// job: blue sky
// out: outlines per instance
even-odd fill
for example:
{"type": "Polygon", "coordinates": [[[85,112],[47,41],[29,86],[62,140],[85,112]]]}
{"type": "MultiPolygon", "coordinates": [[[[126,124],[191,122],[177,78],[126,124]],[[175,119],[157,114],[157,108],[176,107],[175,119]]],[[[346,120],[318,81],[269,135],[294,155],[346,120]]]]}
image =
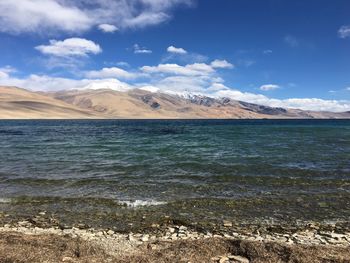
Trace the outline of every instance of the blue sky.
{"type": "Polygon", "coordinates": [[[79,88],[112,88],[118,90],[137,88],[181,94],[199,93],[211,96],[226,96],[241,100],[273,106],[292,107],[314,110],[350,111],[350,2],[346,0],[215,0],[78,0],[24,0],[20,1],[0,0],[0,85],[14,85],[35,90],[54,90],[79,88]]]}

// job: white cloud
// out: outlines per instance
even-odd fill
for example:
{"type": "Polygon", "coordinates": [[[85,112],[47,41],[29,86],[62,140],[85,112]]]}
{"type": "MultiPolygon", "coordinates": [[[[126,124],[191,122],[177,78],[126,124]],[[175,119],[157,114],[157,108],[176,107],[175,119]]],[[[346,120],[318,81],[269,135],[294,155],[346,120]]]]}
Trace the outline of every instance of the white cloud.
{"type": "Polygon", "coordinates": [[[294,48],[299,46],[299,40],[295,37],[291,35],[288,35],[284,37],[284,40],[289,46],[294,48]]]}
{"type": "Polygon", "coordinates": [[[137,71],[129,72],[119,68],[106,68],[99,71],[93,71],[87,72],[84,79],[72,79],[33,74],[23,78],[17,78],[10,76],[14,69],[10,67],[0,68],[0,85],[17,86],[34,90],[53,91],[68,89],[101,89],[108,88],[120,91],[126,91],[135,88],[139,88],[153,92],[158,91],[181,95],[192,94],[199,94],[212,97],[227,97],[236,100],[274,107],[295,108],[318,111],[332,111],[339,112],[350,111],[350,101],[328,100],[313,98],[300,98],[278,99],[270,98],[264,95],[247,92],[243,92],[229,87],[223,84],[223,80],[218,76],[216,71],[209,65],[202,63],[196,63],[183,66],[175,64],[162,64],[153,67],[149,66],[144,66],[137,71]],[[135,82],[134,76],[138,76],[147,73],[151,76],[146,82],[140,83],[135,82]],[[119,78],[128,80],[123,82],[119,78]],[[127,82],[132,80],[132,84],[127,82]]]}
{"type": "Polygon", "coordinates": [[[85,67],[87,63],[89,63],[88,59],[90,58],[87,56],[57,56],[49,55],[45,57],[38,57],[36,61],[47,69],[50,70],[58,68],[60,68],[66,71],[73,72],[77,72],[77,73],[81,71],[81,68],[85,67]]]}
{"type": "Polygon", "coordinates": [[[115,67],[110,67],[112,68],[104,68],[98,71],[90,71],[85,74],[87,78],[113,78],[130,79],[134,79],[140,76],[140,74],[134,73],[129,72],[123,69],[115,67]]]}
{"type": "Polygon", "coordinates": [[[12,67],[7,65],[8,66],[2,67],[0,69],[0,79],[3,79],[8,78],[10,73],[13,73],[17,71],[16,69],[12,67]]]}
{"type": "Polygon", "coordinates": [[[151,85],[147,85],[147,83],[145,86],[141,85],[140,87],[137,87],[142,90],[148,91],[154,93],[159,91],[159,88],[155,87],[151,85]]]}
{"type": "Polygon", "coordinates": [[[185,49],[181,48],[177,48],[173,46],[169,46],[167,49],[167,52],[171,53],[180,54],[187,54],[187,51],[185,49]]]}
{"type": "Polygon", "coordinates": [[[207,91],[211,92],[215,92],[220,91],[231,90],[223,84],[221,83],[214,82],[207,90],[207,91]]]}
{"type": "Polygon", "coordinates": [[[115,64],[121,67],[130,67],[130,64],[124,61],[119,61],[121,62],[118,62],[115,64]]]}
{"type": "Polygon", "coordinates": [[[4,79],[9,77],[9,74],[0,70],[0,79],[4,79]]]}
{"type": "Polygon", "coordinates": [[[160,64],[157,66],[145,66],[141,67],[141,70],[146,73],[160,73],[177,75],[194,76],[203,75],[207,75],[214,72],[214,69],[210,66],[206,64],[202,63],[193,63],[195,64],[190,64],[185,66],[181,66],[177,64],[160,64]]]}
{"type": "Polygon", "coordinates": [[[170,16],[165,13],[161,12],[160,13],[144,12],[146,13],[141,13],[141,14],[135,17],[129,18],[125,20],[125,24],[129,27],[134,27],[132,28],[138,27],[142,28],[148,26],[156,25],[168,20],[169,18],[170,20],[170,16]]]}
{"type": "Polygon", "coordinates": [[[274,53],[273,52],[273,51],[269,49],[265,50],[264,49],[263,54],[265,54],[266,55],[274,53]]]}
{"type": "Polygon", "coordinates": [[[279,100],[275,100],[271,99],[271,105],[277,107],[284,107],[288,108],[301,109],[315,111],[327,111],[342,112],[349,111],[350,109],[350,101],[325,100],[316,98],[289,98],[291,99],[279,100]]]}
{"type": "Polygon", "coordinates": [[[133,47],[135,55],[136,54],[151,54],[152,52],[152,50],[150,50],[144,47],[141,47],[137,44],[136,43],[133,47]]]}
{"type": "Polygon", "coordinates": [[[238,62],[239,65],[242,66],[247,67],[247,68],[257,63],[255,62],[257,61],[250,59],[239,59],[238,62]]]}
{"type": "Polygon", "coordinates": [[[274,84],[264,84],[266,85],[262,85],[260,88],[260,90],[265,91],[269,91],[277,89],[281,88],[279,87],[281,86],[274,84]]]}
{"type": "Polygon", "coordinates": [[[338,34],[340,38],[345,38],[350,37],[350,25],[344,25],[343,27],[342,25],[338,31],[338,34]]]}
{"type": "Polygon", "coordinates": [[[62,1],[48,0],[21,0],[20,2],[11,0],[0,0],[0,31],[13,33],[30,32],[44,32],[44,29],[57,29],[68,32],[78,32],[87,30],[92,26],[93,22],[85,12],[73,6],[69,6],[68,4],[63,4],[62,1]]]}
{"type": "Polygon", "coordinates": [[[49,55],[61,57],[78,56],[88,56],[88,54],[97,54],[103,52],[100,46],[92,41],[82,38],[70,38],[62,41],[50,40],[50,45],[40,45],[35,48],[44,54],[49,55]]]}
{"type": "Polygon", "coordinates": [[[14,78],[0,79],[0,85],[15,86],[25,88],[34,91],[57,91],[71,89],[111,89],[121,91],[125,91],[131,89],[135,87],[126,83],[114,78],[98,79],[83,79],[77,80],[68,78],[54,77],[49,76],[45,75],[40,75],[32,74],[25,78],[14,78]]]}
{"type": "Polygon", "coordinates": [[[215,60],[211,62],[211,67],[214,68],[227,68],[229,69],[234,68],[234,65],[230,63],[225,60],[215,60]]]}
{"type": "Polygon", "coordinates": [[[196,63],[192,64],[189,64],[184,67],[190,70],[198,71],[200,73],[205,74],[209,74],[215,72],[215,71],[212,66],[208,65],[204,63],[196,63]]]}
{"type": "Polygon", "coordinates": [[[350,91],[350,87],[347,87],[346,90],[349,91],[350,91]]]}
{"type": "Polygon", "coordinates": [[[71,89],[69,88],[80,86],[83,81],[81,80],[76,80],[64,78],[53,77],[41,75],[32,74],[25,78],[16,78],[10,77],[6,79],[1,80],[1,85],[15,86],[24,88],[36,91],[50,91],[66,89],[71,89]]]}
{"type": "Polygon", "coordinates": [[[179,62],[188,64],[195,63],[202,63],[207,61],[208,59],[208,57],[197,53],[189,52],[183,54],[173,53],[168,52],[161,60],[161,63],[175,62],[179,62]]]}
{"type": "Polygon", "coordinates": [[[282,99],[284,100],[269,98],[263,95],[246,92],[242,92],[238,90],[226,89],[227,90],[218,91],[212,94],[213,96],[218,97],[228,97],[233,99],[252,103],[274,107],[280,107],[287,108],[308,110],[315,111],[323,111],[344,112],[350,110],[350,101],[325,100],[316,98],[298,98],[282,99]]]}
{"type": "Polygon", "coordinates": [[[192,0],[93,0],[81,0],[77,1],[67,0],[21,0],[20,2],[12,0],[0,0],[0,31],[16,34],[25,32],[36,33],[51,34],[57,31],[61,31],[71,33],[80,33],[102,24],[114,25],[119,28],[125,29],[130,28],[140,28],[158,24],[171,19],[172,10],[176,7],[183,4],[188,6],[192,4],[192,0]]]}
{"type": "Polygon", "coordinates": [[[124,82],[122,82],[117,79],[105,79],[93,80],[89,79],[91,80],[84,80],[84,83],[80,83],[83,84],[79,87],[76,88],[81,89],[90,89],[94,90],[103,89],[109,89],[123,92],[136,88],[124,82]]]}
{"type": "Polygon", "coordinates": [[[194,77],[184,76],[168,76],[153,84],[156,87],[160,90],[164,92],[175,94],[198,93],[204,93],[208,84],[208,80],[210,80],[205,76],[198,76],[194,77]]]}
{"type": "Polygon", "coordinates": [[[102,32],[107,33],[114,33],[114,32],[119,30],[118,27],[114,26],[116,25],[106,24],[101,24],[99,25],[98,26],[98,30],[99,28],[102,32]]]}

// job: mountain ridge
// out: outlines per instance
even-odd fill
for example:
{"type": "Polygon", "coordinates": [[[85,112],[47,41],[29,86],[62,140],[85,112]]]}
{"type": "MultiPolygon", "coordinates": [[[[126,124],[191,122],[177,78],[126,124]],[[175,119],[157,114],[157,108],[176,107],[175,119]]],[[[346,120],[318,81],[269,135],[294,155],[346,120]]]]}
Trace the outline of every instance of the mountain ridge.
{"type": "Polygon", "coordinates": [[[126,91],[118,91],[110,89],[101,89],[65,90],[54,92],[35,92],[24,89],[23,88],[0,86],[0,119],[114,119],[283,119],[300,118],[304,119],[311,118],[350,118],[350,112],[344,112],[340,113],[308,111],[296,109],[287,109],[279,107],[272,107],[245,102],[226,97],[216,98],[195,94],[180,95],[157,92],[152,92],[139,89],[134,89],[126,91]]]}

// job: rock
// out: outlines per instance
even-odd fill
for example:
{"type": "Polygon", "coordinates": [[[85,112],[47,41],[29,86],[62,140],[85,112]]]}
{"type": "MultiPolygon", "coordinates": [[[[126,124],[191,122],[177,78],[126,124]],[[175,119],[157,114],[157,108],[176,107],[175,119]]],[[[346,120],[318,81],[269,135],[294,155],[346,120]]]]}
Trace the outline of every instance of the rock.
{"type": "Polygon", "coordinates": [[[63,234],[68,234],[66,235],[72,234],[72,229],[65,229],[61,232],[63,232],[63,234]]]}
{"type": "Polygon", "coordinates": [[[145,242],[149,241],[149,235],[143,235],[141,239],[141,241],[145,242]]]}
{"type": "Polygon", "coordinates": [[[128,235],[128,240],[133,242],[134,240],[135,242],[135,237],[131,234],[128,235]]]}
{"type": "Polygon", "coordinates": [[[328,206],[329,205],[325,202],[318,202],[319,207],[322,208],[327,208],[328,206]]]}
{"type": "Polygon", "coordinates": [[[255,237],[255,241],[261,242],[264,241],[264,238],[260,236],[256,236],[258,237],[255,237]]]}
{"type": "Polygon", "coordinates": [[[109,235],[113,235],[115,232],[112,230],[108,230],[107,233],[109,235]]]}
{"type": "Polygon", "coordinates": [[[219,263],[224,263],[229,262],[229,258],[225,256],[223,256],[219,259],[219,263]]]}
{"type": "Polygon", "coordinates": [[[23,221],[18,222],[18,225],[21,226],[29,226],[32,224],[28,221],[25,220],[23,221]]]}
{"type": "Polygon", "coordinates": [[[69,257],[63,257],[62,260],[62,262],[74,262],[73,258],[69,257]]]}
{"type": "Polygon", "coordinates": [[[291,245],[295,243],[294,242],[291,238],[288,238],[286,242],[286,243],[291,245]]]}
{"type": "Polygon", "coordinates": [[[345,237],[343,234],[338,234],[333,232],[329,234],[331,235],[330,236],[335,239],[340,240],[345,237]]]}
{"type": "Polygon", "coordinates": [[[45,213],[47,212],[44,211],[37,213],[42,216],[47,214],[45,213]]]}
{"type": "Polygon", "coordinates": [[[187,227],[184,226],[180,226],[179,228],[179,232],[183,232],[187,231],[187,227]]]}
{"type": "Polygon", "coordinates": [[[227,257],[231,260],[233,260],[240,263],[249,263],[249,259],[246,258],[241,256],[235,255],[231,255],[227,257]]]}
{"type": "Polygon", "coordinates": [[[80,223],[78,225],[77,223],[77,227],[80,229],[87,229],[88,227],[86,224],[80,223]]]}
{"type": "Polygon", "coordinates": [[[100,231],[96,233],[95,236],[99,237],[103,237],[104,235],[105,234],[101,231],[100,231]]]}
{"type": "Polygon", "coordinates": [[[338,242],[337,241],[333,239],[327,238],[327,243],[334,245],[338,244],[338,242]]]}
{"type": "Polygon", "coordinates": [[[155,244],[148,244],[147,247],[149,250],[156,250],[157,249],[157,245],[155,244]]]}
{"type": "Polygon", "coordinates": [[[232,222],[225,220],[223,222],[223,226],[226,227],[232,227],[233,226],[232,222]]]}
{"type": "Polygon", "coordinates": [[[204,236],[204,238],[208,238],[213,237],[213,234],[209,233],[206,233],[204,236]]]}
{"type": "Polygon", "coordinates": [[[307,226],[312,229],[314,229],[318,230],[319,228],[319,226],[314,223],[309,223],[307,226]]]}
{"type": "Polygon", "coordinates": [[[185,232],[180,232],[178,235],[178,237],[182,238],[185,237],[186,237],[190,234],[186,234],[185,232]]]}
{"type": "Polygon", "coordinates": [[[62,230],[71,228],[67,225],[63,224],[59,224],[58,227],[62,230]]]}
{"type": "Polygon", "coordinates": [[[170,233],[174,233],[175,232],[175,228],[169,227],[168,229],[170,233]]]}

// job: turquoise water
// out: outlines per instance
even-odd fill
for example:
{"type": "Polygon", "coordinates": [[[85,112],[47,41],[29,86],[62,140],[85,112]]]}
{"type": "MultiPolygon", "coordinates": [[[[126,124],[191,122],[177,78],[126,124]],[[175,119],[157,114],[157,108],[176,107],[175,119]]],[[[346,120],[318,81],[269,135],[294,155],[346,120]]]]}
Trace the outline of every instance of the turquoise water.
{"type": "Polygon", "coordinates": [[[235,120],[161,121],[98,120],[90,121],[58,121],[0,121],[0,208],[3,212],[25,217],[42,210],[60,217],[64,220],[97,222],[103,225],[118,222],[118,226],[124,229],[123,223],[137,221],[139,217],[153,218],[147,223],[167,215],[177,220],[192,222],[216,222],[226,218],[241,222],[254,222],[265,220],[280,222],[293,222],[306,220],[329,221],[349,221],[350,214],[350,121],[340,120],[302,120],[281,121],[259,120],[245,121],[235,120]]]}

